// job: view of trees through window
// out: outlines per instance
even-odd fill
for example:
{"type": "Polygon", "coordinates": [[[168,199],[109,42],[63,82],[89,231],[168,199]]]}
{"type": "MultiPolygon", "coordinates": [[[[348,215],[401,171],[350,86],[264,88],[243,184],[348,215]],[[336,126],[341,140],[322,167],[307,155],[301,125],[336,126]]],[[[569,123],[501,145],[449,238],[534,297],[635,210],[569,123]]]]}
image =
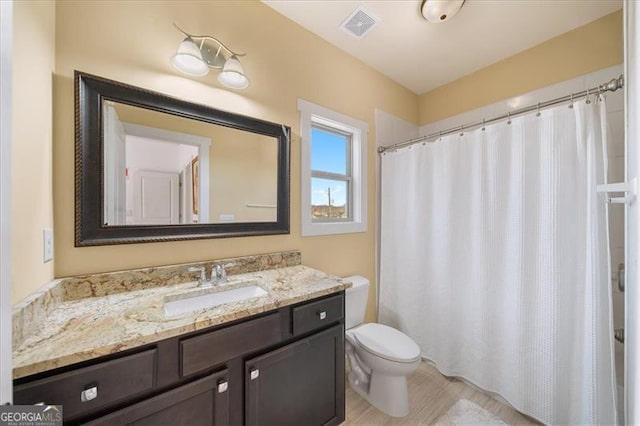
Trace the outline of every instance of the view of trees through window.
{"type": "Polygon", "coordinates": [[[311,151],[311,190],[312,217],[316,220],[331,220],[348,219],[350,215],[351,169],[350,159],[351,143],[351,135],[339,132],[339,131],[318,126],[314,126],[312,130],[311,151]]]}

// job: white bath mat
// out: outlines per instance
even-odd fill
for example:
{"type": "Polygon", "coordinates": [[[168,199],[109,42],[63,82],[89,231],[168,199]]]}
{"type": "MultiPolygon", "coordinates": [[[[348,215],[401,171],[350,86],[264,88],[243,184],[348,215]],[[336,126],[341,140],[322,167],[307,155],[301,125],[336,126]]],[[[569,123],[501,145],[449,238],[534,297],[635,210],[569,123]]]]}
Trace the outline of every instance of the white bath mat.
{"type": "Polygon", "coordinates": [[[465,399],[460,399],[443,415],[434,423],[441,426],[466,425],[508,425],[496,416],[474,403],[465,399]]]}

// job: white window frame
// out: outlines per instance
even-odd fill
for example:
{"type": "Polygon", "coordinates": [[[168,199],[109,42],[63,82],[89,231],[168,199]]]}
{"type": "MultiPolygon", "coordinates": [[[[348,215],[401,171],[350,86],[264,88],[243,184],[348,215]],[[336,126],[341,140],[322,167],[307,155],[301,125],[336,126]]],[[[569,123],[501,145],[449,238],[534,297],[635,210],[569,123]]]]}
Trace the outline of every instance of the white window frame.
{"type": "Polygon", "coordinates": [[[368,208],[367,191],[367,143],[368,123],[298,98],[298,109],[300,113],[301,149],[301,216],[302,236],[310,236],[367,232],[367,212],[368,208]],[[351,211],[351,216],[348,220],[340,219],[333,221],[314,221],[312,216],[311,203],[311,142],[312,128],[314,124],[341,132],[351,134],[351,174],[352,178],[351,211]]]}

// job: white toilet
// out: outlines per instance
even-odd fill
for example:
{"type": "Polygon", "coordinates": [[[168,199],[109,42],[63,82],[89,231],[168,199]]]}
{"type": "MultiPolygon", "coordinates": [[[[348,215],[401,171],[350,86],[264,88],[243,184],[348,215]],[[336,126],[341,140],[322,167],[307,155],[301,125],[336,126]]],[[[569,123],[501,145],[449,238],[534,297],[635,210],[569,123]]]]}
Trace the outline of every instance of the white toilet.
{"type": "Polygon", "coordinates": [[[375,323],[363,324],[368,297],[369,281],[362,276],[351,276],[342,279],[352,282],[353,286],[346,290],[346,343],[345,348],[348,361],[351,369],[348,378],[351,387],[374,406],[389,416],[402,417],[409,414],[409,402],[406,377],[416,370],[421,360],[420,349],[412,339],[403,333],[391,327],[375,323]]]}

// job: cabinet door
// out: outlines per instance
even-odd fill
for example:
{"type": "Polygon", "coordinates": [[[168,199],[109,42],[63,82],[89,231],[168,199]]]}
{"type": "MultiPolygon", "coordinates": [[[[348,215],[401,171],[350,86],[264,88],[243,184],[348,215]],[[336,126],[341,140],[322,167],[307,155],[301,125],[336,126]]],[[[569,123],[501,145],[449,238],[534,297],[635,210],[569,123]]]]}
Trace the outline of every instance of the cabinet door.
{"type": "Polygon", "coordinates": [[[245,362],[245,404],[247,425],[277,426],[287,426],[336,425],[344,421],[345,398],[344,365],[344,325],[338,325],[329,329],[245,362]]]}
{"type": "Polygon", "coordinates": [[[228,425],[229,402],[228,393],[228,376],[227,369],[195,381],[97,419],[88,423],[90,425],[99,425],[172,426],[195,426],[228,425]]]}

